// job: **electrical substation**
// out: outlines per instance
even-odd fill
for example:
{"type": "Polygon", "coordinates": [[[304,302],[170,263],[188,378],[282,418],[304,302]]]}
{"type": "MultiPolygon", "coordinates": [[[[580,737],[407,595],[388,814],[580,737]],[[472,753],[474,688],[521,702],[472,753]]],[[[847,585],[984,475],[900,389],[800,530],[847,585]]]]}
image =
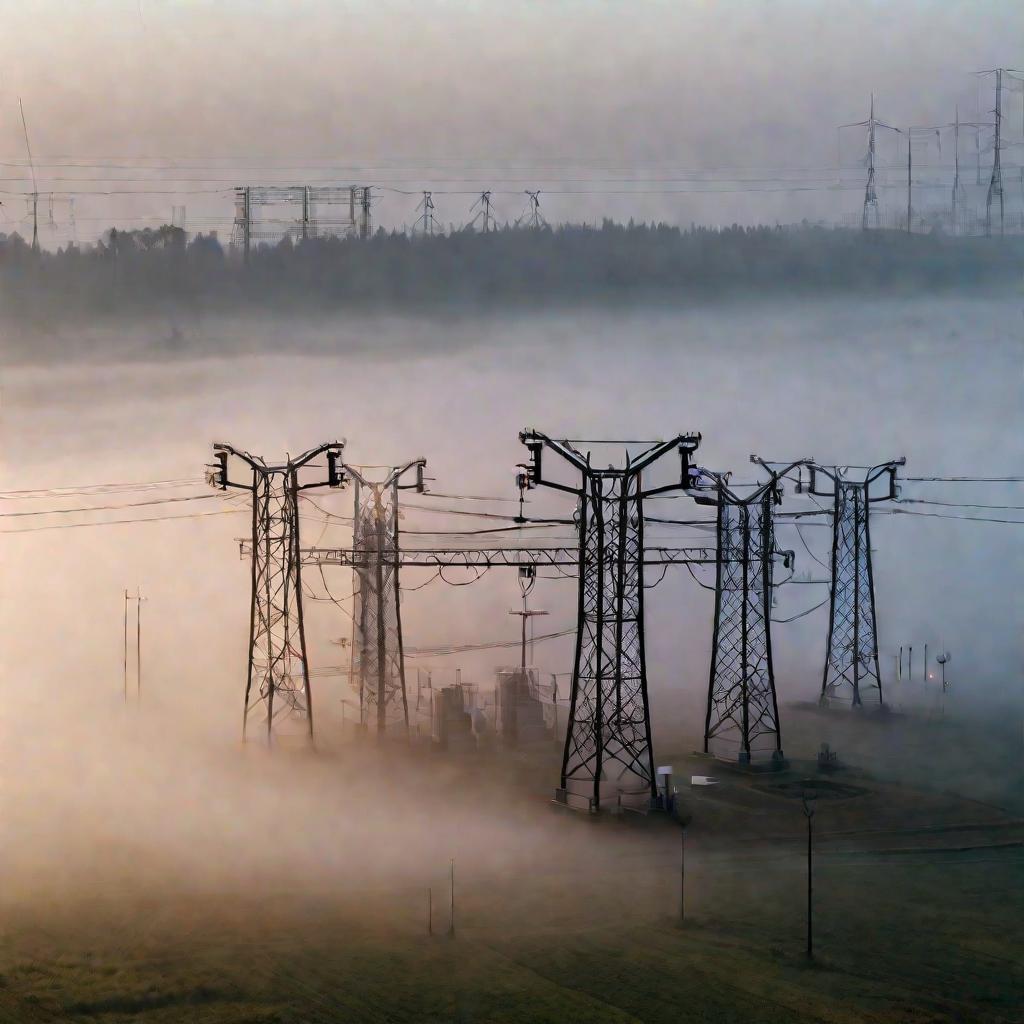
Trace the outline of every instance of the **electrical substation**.
{"type": "Polygon", "coordinates": [[[303,567],[344,567],[354,575],[349,680],[361,731],[459,752],[497,741],[510,748],[544,739],[562,744],[561,769],[553,792],[557,802],[588,812],[667,809],[668,793],[658,787],[645,649],[644,593],[650,569],[713,567],[715,596],[703,752],[713,759],[758,771],[787,768],[773,660],[772,599],[780,571],[793,575],[797,554],[780,546],[777,523],[828,522],[831,534],[829,619],[820,696],[820,706],[884,711],[869,523],[872,504],[898,501],[901,458],[869,467],[823,465],[808,457],[784,464],[750,456],[762,480],[742,484],[699,464],[700,433],[680,434],[665,442],[559,439],[527,429],[519,435],[528,457],[518,468],[519,513],[505,518],[513,543],[435,547],[406,545],[400,525],[402,492],[426,493],[424,457],[368,476],[369,470],[345,462],[343,441],[328,442],[277,465],[226,444],[216,443],[207,479],[215,488],[248,490],[252,504],[252,530],[241,551],[253,567],[243,738],[258,733],[269,744],[286,735],[316,736],[301,583],[303,567]],[[401,619],[403,570],[456,568],[517,570],[522,597],[520,665],[499,671],[491,691],[456,681],[438,687],[428,675],[426,700],[420,676],[411,702],[401,619]],[[527,602],[542,566],[575,576],[578,593],[572,668],[566,695],[559,696],[557,674],[548,686],[527,658],[527,623],[534,615],[527,602]],[[304,547],[300,535],[300,498],[313,488],[350,489],[353,496],[351,549],[304,547]],[[645,527],[702,525],[714,531],[714,545],[655,547],[645,543],[645,527]],[[570,506],[560,518],[525,516],[525,495],[538,488],[566,497],[570,506]],[[650,502],[670,495],[686,497],[705,519],[667,519],[647,512],[650,502]],[[576,533],[576,545],[525,544],[524,529],[567,526],[576,533]],[[815,507],[784,510],[786,485],[815,507]],[[622,453],[619,465],[598,465],[610,447],[622,453]],[[232,462],[242,465],[243,479],[233,474],[232,462]]]}
{"type": "Polygon", "coordinates": [[[449,1024],[1024,1024],[1024,671],[1021,282],[1024,265],[1024,65],[1024,3],[498,3],[33,3],[7,11],[5,184],[0,187],[0,498],[3,715],[0,719],[0,1024],[449,1024]]]}

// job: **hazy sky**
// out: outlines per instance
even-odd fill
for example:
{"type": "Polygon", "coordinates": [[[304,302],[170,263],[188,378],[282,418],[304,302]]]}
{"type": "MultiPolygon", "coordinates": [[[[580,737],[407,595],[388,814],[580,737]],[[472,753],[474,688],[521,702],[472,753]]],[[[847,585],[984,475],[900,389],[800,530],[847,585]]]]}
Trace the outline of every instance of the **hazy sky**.
{"type": "MultiPolygon", "coordinates": [[[[326,160],[351,169],[348,179],[423,185],[425,178],[519,190],[531,181],[553,188],[553,180],[669,168],[835,168],[837,124],[866,117],[869,91],[875,90],[879,115],[897,125],[948,122],[956,102],[974,114],[974,69],[1016,64],[1024,32],[1024,5],[1017,0],[867,3],[862,0],[687,2],[549,0],[545,2],[342,2],[335,0],[3,0],[0,45],[0,152],[7,161],[25,159],[17,99],[25,102],[34,149],[41,161],[48,156],[231,159],[235,164],[281,162],[304,168],[326,160]],[[552,162],[581,164],[557,176],[537,169],[552,162]]],[[[775,197],[745,195],[730,205],[776,212],[775,197]]],[[[854,167],[864,140],[853,134],[844,140],[844,162],[854,167]]],[[[667,209],[665,197],[650,197],[637,207],[644,212],[667,209]]],[[[40,189],[58,187],[41,167],[40,189]]],[[[78,177],[109,175],[111,170],[77,170],[78,177]]],[[[1019,94],[1009,99],[1020,132],[1019,94]]],[[[612,198],[612,213],[633,212],[612,198]]]]}

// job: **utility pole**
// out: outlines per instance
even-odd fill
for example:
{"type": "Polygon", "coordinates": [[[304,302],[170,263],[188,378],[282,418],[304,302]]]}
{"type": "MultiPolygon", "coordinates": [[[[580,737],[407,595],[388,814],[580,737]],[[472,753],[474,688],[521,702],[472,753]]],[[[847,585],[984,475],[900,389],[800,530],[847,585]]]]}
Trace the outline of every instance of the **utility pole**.
{"type": "Polygon", "coordinates": [[[338,469],[344,443],[336,441],[311,449],[298,457],[275,465],[225,443],[214,443],[215,461],[207,467],[209,485],[224,491],[231,488],[249,491],[252,503],[251,548],[251,593],[248,665],[243,718],[242,737],[245,742],[249,718],[258,710],[263,712],[268,746],[272,741],[279,720],[285,718],[300,721],[311,743],[313,738],[313,714],[303,614],[298,499],[300,491],[315,487],[341,487],[345,481],[338,469]],[[313,459],[326,456],[326,475],[318,474],[318,479],[300,484],[300,472],[313,467],[313,459]],[[251,474],[248,482],[239,482],[229,477],[228,458],[240,460],[251,474]]]}
{"type": "MultiPolygon", "coordinates": [[[[783,755],[772,655],[770,614],[775,553],[774,508],[782,502],[781,479],[807,460],[797,462],[776,470],[755,455],[750,459],[770,472],[770,481],[743,497],[728,485],[728,476],[701,469],[701,482],[708,480],[715,497],[696,497],[696,503],[716,505],[717,554],[713,642],[704,737],[704,753],[712,753],[712,747],[738,748],[737,759],[740,764],[750,764],[754,752],[766,740],[770,741],[772,762],[782,763],[783,755]]],[[[787,567],[792,565],[793,553],[784,552],[787,567]]]]}
{"type": "Polygon", "coordinates": [[[807,821],[807,889],[806,912],[806,955],[809,960],[813,959],[813,936],[812,932],[813,908],[813,821],[817,796],[814,789],[806,789],[803,795],[803,811],[807,821]]]}
{"type": "Polygon", "coordinates": [[[145,599],[141,594],[141,589],[137,588],[137,594],[132,596],[126,588],[124,592],[123,641],[123,698],[126,705],[128,701],[129,677],[128,669],[129,649],[129,604],[135,601],[136,609],[135,651],[136,683],[136,703],[141,704],[141,605],[145,599]]]}
{"type": "Polygon", "coordinates": [[[359,688],[360,723],[365,729],[374,719],[379,739],[395,724],[408,737],[409,720],[401,623],[399,574],[399,491],[410,489],[423,494],[425,459],[421,458],[391,469],[382,480],[372,480],[365,473],[365,468],[346,464],[342,468],[354,485],[353,565],[356,578],[351,657],[351,678],[359,688]],[[414,483],[402,484],[401,479],[414,472],[414,483]]]}
{"type": "Polygon", "coordinates": [[[455,936],[455,886],[454,857],[450,861],[450,920],[448,932],[448,937],[453,940],[455,936]]]}
{"type": "Polygon", "coordinates": [[[32,220],[33,224],[32,243],[32,252],[39,252],[38,225],[38,189],[33,157],[31,150],[27,125],[22,99],[19,96],[19,106],[23,127],[23,131],[32,179],[33,190],[31,195],[32,203],[32,220]]]}
{"type": "Polygon", "coordinates": [[[883,702],[880,676],[869,520],[870,504],[884,500],[894,500],[898,497],[897,472],[906,460],[901,458],[871,467],[827,467],[809,463],[809,481],[805,493],[834,499],[829,631],[821,694],[823,706],[836,697],[849,698],[853,707],[863,706],[865,696],[880,706],[883,702]],[[872,485],[882,479],[888,486],[879,494],[872,485]],[[822,485],[822,479],[830,482],[831,490],[822,485]],[[861,474],[854,478],[851,471],[861,474]]]}
{"type": "Polygon", "coordinates": [[[528,610],[528,598],[536,582],[536,566],[525,566],[520,568],[519,575],[519,582],[522,595],[522,610],[510,610],[509,615],[520,616],[522,620],[521,643],[521,660],[520,665],[523,682],[525,686],[527,663],[527,623],[529,619],[538,616],[545,616],[549,614],[546,610],[528,610]]]}
{"type": "Polygon", "coordinates": [[[127,704],[128,698],[128,622],[129,593],[126,588],[124,591],[124,632],[123,663],[123,689],[124,703],[127,704]]]}
{"type": "Polygon", "coordinates": [[[957,104],[955,108],[954,131],[954,177],[951,206],[951,226],[953,234],[959,234],[958,211],[958,204],[961,186],[960,179],[959,159],[960,153],[959,136],[960,130],[959,107],[957,104]]]}
{"type": "Polygon", "coordinates": [[[685,921],[685,827],[680,829],[680,837],[681,841],[680,846],[680,921],[685,921]]]}
{"type": "Polygon", "coordinates": [[[912,234],[912,137],[913,129],[908,128],[907,139],[907,219],[906,234],[912,234]]]}
{"type": "Polygon", "coordinates": [[[617,792],[641,787],[648,793],[651,807],[659,803],[654,767],[645,658],[643,500],[657,494],[689,489],[696,481],[689,459],[700,443],[700,434],[681,434],[667,442],[591,442],[568,439],[556,440],[534,430],[524,430],[519,437],[530,455],[517,479],[522,492],[542,485],[572,496],[577,504],[576,520],[579,539],[579,577],[577,630],[569,718],[556,800],[585,799],[592,814],[600,812],[605,775],[617,780],[617,792]],[[627,449],[625,466],[600,469],[593,465],[592,452],[583,453],[575,445],[610,443],[645,446],[635,457],[627,449]],[[643,472],[672,451],[679,456],[679,476],[674,482],[646,489],[643,484],[643,472]],[[578,483],[567,484],[543,473],[543,452],[549,451],[578,473],[578,483]]]}
{"type": "Polygon", "coordinates": [[[528,598],[536,582],[536,566],[531,565],[519,567],[519,582],[522,598],[522,610],[510,610],[509,614],[521,617],[521,654],[519,675],[501,683],[498,692],[502,734],[507,742],[514,744],[518,738],[518,709],[530,696],[530,678],[527,667],[527,623],[534,617],[548,615],[546,610],[529,610],[528,605],[528,598]]]}
{"type": "Polygon", "coordinates": [[[302,204],[301,237],[303,241],[308,240],[309,234],[310,210],[310,190],[307,184],[302,187],[302,204]]]}
{"type": "Polygon", "coordinates": [[[839,126],[840,129],[855,127],[866,127],[868,136],[867,167],[867,179],[865,187],[862,216],[862,230],[867,230],[872,226],[876,228],[880,226],[880,214],[875,182],[876,158],[876,129],[881,128],[901,134],[900,130],[882,122],[875,118],[873,92],[871,96],[869,118],[865,121],[839,126]]]}
{"type": "Polygon", "coordinates": [[[141,703],[141,605],[144,599],[141,594],[141,589],[137,587],[136,604],[137,615],[136,630],[136,659],[137,703],[141,703]]]}

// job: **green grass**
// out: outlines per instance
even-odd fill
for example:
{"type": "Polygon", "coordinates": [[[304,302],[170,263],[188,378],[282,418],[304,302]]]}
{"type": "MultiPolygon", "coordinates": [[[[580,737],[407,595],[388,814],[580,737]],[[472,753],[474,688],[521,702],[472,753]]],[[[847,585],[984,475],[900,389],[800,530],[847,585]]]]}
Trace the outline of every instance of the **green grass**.
{"type": "Polygon", "coordinates": [[[676,922],[674,893],[665,891],[657,874],[636,878],[628,899],[599,878],[567,890],[564,876],[467,880],[457,937],[426,936],[413,893],[338,898],[311,893],[111,898],[75,906],[7,906],[0,957],[0,1020],[15,1022],[168,1022],[314,1024],[333,1022],[646,1022],[742,1022],[746,1024],[1024,1022],[1024,954],[1017,910],[1024,887],[1024,857],[1019,849],[987,853],[822,858],[817,873],[817,960],[809,965],[803,954],[801,863],[752,858],[731,871],[726,860],[705,860],[691,874],[693,920],[676,922]]]}

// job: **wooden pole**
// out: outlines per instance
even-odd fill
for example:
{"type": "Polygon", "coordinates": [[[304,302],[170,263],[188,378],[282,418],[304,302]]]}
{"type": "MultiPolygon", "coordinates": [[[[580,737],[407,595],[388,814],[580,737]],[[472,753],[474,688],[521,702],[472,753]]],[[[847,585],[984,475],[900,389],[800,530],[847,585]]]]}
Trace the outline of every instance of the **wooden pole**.
{"type": "Polygon", "coordinates": [[[141,605],[142,601],[141,594],[141,589],[137,587],[137,647],[136,652],[137,656],[136,660],[137,664],[137,703],[141,702],[141,605]]]}
{"type": "Polygon", "coordinates": [[[128,649],[128,607],[129,595],[127,589],[124,590],[124,611],[123,660],[123,680],[124,702],[127,703],[128,682],[127,671],[128,649]]]}
{"type": "Polygon", "coordinates": [[[813,815],[807,814],[808,827],[807,840],[807,921],[806,954],[808,959],[813,959],[812,920],[812,829],[813,815]]]}
{"type": "Polygon", "coordinates": [[[448,938],[454,938],[455,934],[455,907],[454,884],[454,859],[450,859],[450,921],[448,933],[448,938]]]}
{"type": "Polygon", "coordinates": [[[680,919],[682,922],[685,918],[685,829],[681,829],[681,839],[680,852],[681,856],[680,863],[680,919]]]}

